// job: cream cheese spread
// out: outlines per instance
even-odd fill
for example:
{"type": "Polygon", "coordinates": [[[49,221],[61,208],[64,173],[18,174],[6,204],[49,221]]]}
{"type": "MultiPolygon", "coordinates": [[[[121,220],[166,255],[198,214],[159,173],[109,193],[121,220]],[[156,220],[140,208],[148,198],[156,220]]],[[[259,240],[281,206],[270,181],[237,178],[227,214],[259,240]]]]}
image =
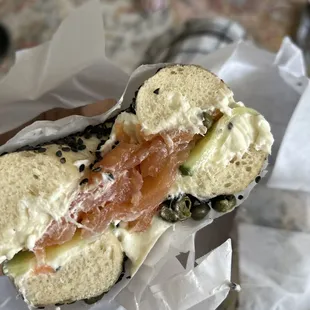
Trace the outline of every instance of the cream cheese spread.
{"type": "Polygon", "coordinates": [[[152,225],[144,232],[136,232],[132,233],[128,231],[125,227],[120,226],[120,228],[115,229],[114,233],[120,242],[123,250],[132,263],[131,271],[131,275],[134,275],[139,268],[154,245],[160,237],[172,224],[164,221],[159,218],[155,216],[152,221],[152,225]]]}
{"type": "MultiPolygon", "coordinates": [[[[216,127],[211,145],[206,152],[201,155],[197,164],[192,167],[191,172],[191,176],[184,176],[180,173],[178,173],[175,184],[170,191],[170,196],[177,196],[181,194],[186,193],[202,198],[212,194],[211,180],[214,179],[221,169],[224,169],[232,160],[236,161],[241,160],[243,156],[249,149],[252,145],[258,151],[262,151],[267,154],[271,154],[271,148],[274,140],[270,130],[270,126],[263,116],[257,113],[253,114],[253,109],[251,113],[247,113],[237,114],[231,117],[231,122],[222,122],[222,126],[216,127]]],[[[220,120],[217,124],[221,124],[220,120]]],[[[229,184],[229,179],[226,183],[229,184]]]]}
{"type": "Polygon", "coordinates": [[[202,159],[196,169],[200,169],[201,166],[214,165],[220,165],[224,167],[234,158],[240,159],[253,143],[256,150],[261,150],[267,153],[271,154],[271,147],[273,143],[273,137],[271,133],[269,124],[262,115],[254,115],[247,113],[236,115],[231,122],[232,129],[220,128],[221,130],[229,132],[224,140],[214,146],[213,152],[206,157],[202,159]]]}

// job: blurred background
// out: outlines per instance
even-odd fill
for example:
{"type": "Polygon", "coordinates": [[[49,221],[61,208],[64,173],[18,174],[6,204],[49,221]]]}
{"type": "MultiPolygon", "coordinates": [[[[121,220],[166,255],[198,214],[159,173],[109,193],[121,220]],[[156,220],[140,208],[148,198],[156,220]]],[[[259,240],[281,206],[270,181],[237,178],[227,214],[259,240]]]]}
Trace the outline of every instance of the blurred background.
{"type": "MultiPolygon", "coordinates": [[[[141,63],[174,62],[191,63],[197,54],[205,55],[233,42],[241,40],[249,40],[259,47],[275,53],[279,50],[284,36],[290,36],[297,45],[303,50],[308,69],[310,68],[310,0],[101,0],[103,17],[106,33],[106,55],[130,74],[141,63]]],[[[198,244],[204,244],[206,250],[211,250],[226,240],[228,236],[233,236],[234,246],[233,280],[239,283],[252,272],[243,269],[249,267],[255,273],[253,262],[244,260],[239,254],[240,234],[245,237],[240,245],[251,244],[259,252],[265,251],[254,246],[259,243],[258,235],[265,240],[269,238],[278,239],[278,231],[282,231],[278,244],[285,244],[287,234],[310,234],[310,221],[308,217],[307,207],[310,202],[310,195],[306,193],[268,189],[263,182],[253,192],[249,201],[237,213],[238,222],[257,225],[255,227],[245,226],[238,230],[234,226],[236,214],[234,212],[217,220],[197,236],[198,244]],[[213,236],[206,241],[205,235],[213,236]]],[[[1,46],[3,50],[0,71],[3,75],[14,62],[14,53],[18,50],[30,48],[49,40],[61,22],[72,10],[87,1],[85,0],[0,0],[0,21],[5,28],[0,33],[1,46]]],[[[248,282],[241,299],[237,293],[231,293],[219,309],[296,310],[288,305],[279,307],[271,300],[268,305],[267,296],[261,289],[255,300],[255,287],[261,282],[250,279],[251,286],[248,282]],[[248,295],[252,302],[245,301],[248,295]]],[[[294,291],[294,287],[282,290],[281,285],[288,280],[281,275],[277,275],[272,278],[275,283],[268,279],[261,280],[266,285],[266,290],[277,287],[278,300],[284,299],[294,291]]],[[[308,240],[308,235],[294,235],[297,241],[308,240]]],[[[290,279],[298,279],[298,275],[294,274],[290,279]]],[[[295,281],[288,281],[294,286],[295,281]]],[[[310,309],[308,306],[299,309],[310,309]]]]}
{"type": "MultiPolygon", "coordinates": [[[[144,53],[156,37],[163,35],[172,36],[184,23],[193,19],[225,17],[237,22],[243,27],[248,37],[261,47],[271,51],[277,51],[284,36],[288,35],[294,38],[303,49],[309,49],[310,9],[306,7],[308,0],[101,0],[107,36],[107,54],[116,62],[121,64],[125,70],[130,71],[143,59],[144,53]]],[[[56,0],[52,1],[40,0],[0,0],[0,20],[9,29],[12,39],[12,49],[16,50],[28,48],[49,40],[62,20],[67,16],[69,12],[88,0],[56,0]]],[[[10,66],[10,62],[2,63],[2,70],[6,70],[10,66]]]]}

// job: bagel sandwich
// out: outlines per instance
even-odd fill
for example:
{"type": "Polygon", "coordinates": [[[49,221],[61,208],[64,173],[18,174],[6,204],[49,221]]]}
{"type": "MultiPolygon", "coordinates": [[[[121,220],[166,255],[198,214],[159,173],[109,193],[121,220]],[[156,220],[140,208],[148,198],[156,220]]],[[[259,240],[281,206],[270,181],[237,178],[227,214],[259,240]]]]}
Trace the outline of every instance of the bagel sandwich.
{"type": "Polygon", "coordinates": [[[65,137],[38,145],[28,145],[0,157],[0,186],[2,190],[0,201],[0,259],[5,275],[10,277],[29,305],[39,307],[47,305],[69,303],[79,300],[92,300],[110,290],[124,273],[124,261],[127,257],[131,264],[129,275],[133,276],[157,240],[172,225],[180,221],[202,221],[211,210],[220,214],[233,210],[242,200],[242,194],[254,181],[258,182],[271,150],[273,139],[269,124],[260,113],[234,100],[233,93],[225,83],[211,72],[194,65],[170,65],[161,69],[143,83],[136,93],[130,107],[102,123],[65,137]]]}

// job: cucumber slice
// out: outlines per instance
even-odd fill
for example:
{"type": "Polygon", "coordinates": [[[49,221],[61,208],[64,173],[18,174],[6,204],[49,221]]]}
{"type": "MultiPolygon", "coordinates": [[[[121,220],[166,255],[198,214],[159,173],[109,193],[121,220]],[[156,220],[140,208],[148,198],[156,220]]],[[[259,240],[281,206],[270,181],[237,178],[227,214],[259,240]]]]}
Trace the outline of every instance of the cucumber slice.
{"type": "Polygon", "coordinates": [[[251,108],[241,107],[237,107],[232,110],[232,115],[229,116],[227,115],[222,116],[211,128],[203,138],[199,141],[191,152],[189,157],[185,163],[181,165],[179,169],[183,175],[191,176],[195,165],[203,160],[207,161],[217,148],[223,144],[229,135],[232,128],[234,119],[236,116],[244,114],[259,115],[259,113],[251,108]]]}
{"type": "MultiPolygon", "coordinates": [[[[13,259],[4,263],[3,268],[4,274],[14,279],[22,275],[35,268],[37,261],[35,256],[33,252],[27,251],[17,253],[13,259]]],[[[61,245],[53,246],[46,248],[46,264],[49,265],[49,263],[67,252],[72,251],[72,249],[77,247],[81,248],[90,242],[81,238],[79,233],[76,233],[72,240],[61,245]]]]}
{"type": "Polygon", "coordinates": [[[25,252],[19,252],[19,253],[15,255],[13,259],[9,261],[6,261],[3,265],[3,273],[7,276],[11,278],[15,278],[26,273],[29,270],[33,268],[36,264],[36,260],[35,255],[31,252],[27,251],[25,252]]]}

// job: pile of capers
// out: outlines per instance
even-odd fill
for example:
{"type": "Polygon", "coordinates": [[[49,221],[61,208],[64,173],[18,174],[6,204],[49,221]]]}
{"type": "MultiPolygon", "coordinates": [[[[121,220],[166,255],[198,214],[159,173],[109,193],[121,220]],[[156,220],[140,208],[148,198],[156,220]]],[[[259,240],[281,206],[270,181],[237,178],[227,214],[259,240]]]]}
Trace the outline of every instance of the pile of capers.
{"type": "Polygon", "coordinates": [[[207,202],[200,201],[196,198],[189,195],[184,195],[176,199],[168,200],[164,202],[159,214],[166,221],[173,223],[180,221],[183,221],[191,217],[192,219],[197,220],[201,220],[206,217],[210,210],[209,206],[208,206],[207,202]]]}
{"type": "Polygon", "coordinates": [[[205,200],[200,200],[197,198],[190,195],[183,195],[179,197],[171,200],[166,200],[163,204],[159,213],[160,217],[166,221],[171,223],[175,223],[179,221],[183,221],[191,217],[193,220],[200,221],[206,217],[210,210],[209,203],[214,210],[221,213],[225,213],[232,210],[236,205],[237,201],[234,195],[220,195],[214,198],[209,201],[205,200]]]}

